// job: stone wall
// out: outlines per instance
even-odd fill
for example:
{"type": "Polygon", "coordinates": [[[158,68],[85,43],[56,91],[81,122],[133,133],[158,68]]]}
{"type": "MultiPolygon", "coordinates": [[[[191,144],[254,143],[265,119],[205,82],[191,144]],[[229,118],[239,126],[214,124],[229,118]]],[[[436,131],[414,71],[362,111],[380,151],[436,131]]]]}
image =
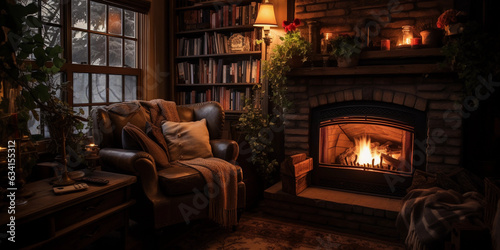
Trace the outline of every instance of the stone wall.
{"type": "MultiPolygon", "coordinates": [[[[362,41],[366,41],[366,31],[368,26],[370,29],[370,40],[376,44],[383,38],[391,39],[391,46],[395,46],[401,33],[401,27],[404,25],[411,25],[415,27],[414,31],[414,35],[418,36],[421,26],[426,23],[431,24],[436,28],[436,21],[440,14],[444,11],[453,7],[453,0],[436,0],[432,1],[414,0],[344,0],[295,0],[295,17],[300,19],[305,23],[312,21],[316,21],[316,29],[318,34],[329,32],[335,33],[333,35],[344,33],[359,36],[362,41]]],[[[308,25],[303,25],[299,28],[304,36],[308,38],[308,25]]]]}
{"type": "Polygon", "coordinates": [[[362,100],[392,103],[409,107],[426,112],[427,116],[427,140],[416,146],[415,150],[421,150],[427,155],[427,171],[433,171],[437,169],[451,170],[461,165],[462,141],[462,128],[461,119],[458,110],[461,110],[461,85],[455,80],[451,74],[437,74],[421,75],[394,75],[372,76],[357,76],[289,77],[288,89],[290,94],[290,98],[295,102],[295,108],[285,118],[285,154],[290,155],[297,153],[305,153],[309,154],[310,110],[317,106],[340,102],[362,100]]]}

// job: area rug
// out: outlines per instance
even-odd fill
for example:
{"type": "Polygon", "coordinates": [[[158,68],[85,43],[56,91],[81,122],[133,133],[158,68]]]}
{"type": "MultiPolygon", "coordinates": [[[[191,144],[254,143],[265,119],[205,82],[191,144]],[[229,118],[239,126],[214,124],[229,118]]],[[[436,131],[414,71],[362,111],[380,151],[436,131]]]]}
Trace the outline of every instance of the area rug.
{"type": "Polygon", "coordinates": [[[208,221],[194,225],[190,229],[167,242],[162,242],[160,245],[170,249],[347,249],[361,249],[365,250],[374,249],[383,249],[387,250],[398,249],[404,249],[402,245],[395,243],[380,241],[372,239],[349,235],[322,228],[285,221],[256,214],[244,214],[240,221],[238,228],[235,232],[224,229],[215,224],[208,221]]]}

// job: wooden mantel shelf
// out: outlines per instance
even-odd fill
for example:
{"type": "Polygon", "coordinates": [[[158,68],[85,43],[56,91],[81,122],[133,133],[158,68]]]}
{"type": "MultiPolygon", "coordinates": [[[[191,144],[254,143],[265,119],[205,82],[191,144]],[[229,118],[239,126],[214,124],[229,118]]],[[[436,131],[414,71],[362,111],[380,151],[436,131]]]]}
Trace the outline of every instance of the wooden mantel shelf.
{"type": "Polygon", "coordinates": [[[443,54],[441,52],[441,48],[428,48],[414,49],[406,48],[400,49],[396,48],[389,51],[382,51],[378,50],[372,51],[363,51],[360,55],[360,60],[375,59],[388,59],[407,58],[411,58],[434,57],[443,57],[443,54]]]}
{"type": "Polygon", "coordinates": [[[417,64],[395,65],[382,65],[360,66],[346,68],[332,67],[307,67],[295,69],[288,74],[291,76],[331,76],[354,75],[386,75],[395,74],[418,74],[439,73],[443,73],[450,72],[450,70],[444,68],[436,62],[432,64],[417,64]]]}

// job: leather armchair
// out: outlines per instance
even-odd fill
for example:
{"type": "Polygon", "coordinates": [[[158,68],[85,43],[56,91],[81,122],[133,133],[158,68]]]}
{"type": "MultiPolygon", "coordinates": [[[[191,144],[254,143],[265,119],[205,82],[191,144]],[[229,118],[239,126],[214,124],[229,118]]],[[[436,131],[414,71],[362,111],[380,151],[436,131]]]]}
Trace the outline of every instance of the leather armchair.
{"type": "MultiPolygon", "coordinates": [[[[121,129],[129,122],[141,128],[145,128],[145,124],[150,118],[150,113],[143,107],[144,101],[133,101],[96,109],[92,111],[94,140],[98,143],[101,149],[100,153],[103,169],[110,171],[138,176],[138,182],[133,189],[133,195],[137,202],[132,211],[131,218],[147,224],[157,229],[170,225],[182,222],[188,223],[194,219],[208,217],[208,203],[202,204],[209,199],[203,194],[206,183],[199,172],[191,168],[174,166],[163,169],[156,169],[155,161],[151,155],[143,151],[129,150],[121,148],[121,129]],[[137,111],[125,116],[118,116],[109,110],[118,105],[126,105],[130,107],[136,107],[137,111]]],[[[221,106],[216,102],[207,102],[190,105],[178,105],[177,110],[181,121],[185,122],[206,119],[210,137],[210,142],[214,157],[223,159],[234,164],[239,152],[238,144],[231,140],[221,139],[224,120],[224,112],[221,106]]],[[[245,206],[245,185],[240,167],[236,165],[238,172],[238,209],[240,215],[245,206]]]]}

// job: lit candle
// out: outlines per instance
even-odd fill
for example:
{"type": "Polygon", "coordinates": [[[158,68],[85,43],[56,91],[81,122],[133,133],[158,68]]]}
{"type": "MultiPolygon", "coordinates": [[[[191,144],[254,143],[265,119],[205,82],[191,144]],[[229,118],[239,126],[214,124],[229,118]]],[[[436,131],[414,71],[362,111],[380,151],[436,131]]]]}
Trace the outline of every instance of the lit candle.
{"type": "Polygon", "coordinates": [[[329,39],[332,35],[332,33],[323,33],[323,39],[321,41],[321,53],[323,54],[327,54],[328,52],[329,39]]]}

